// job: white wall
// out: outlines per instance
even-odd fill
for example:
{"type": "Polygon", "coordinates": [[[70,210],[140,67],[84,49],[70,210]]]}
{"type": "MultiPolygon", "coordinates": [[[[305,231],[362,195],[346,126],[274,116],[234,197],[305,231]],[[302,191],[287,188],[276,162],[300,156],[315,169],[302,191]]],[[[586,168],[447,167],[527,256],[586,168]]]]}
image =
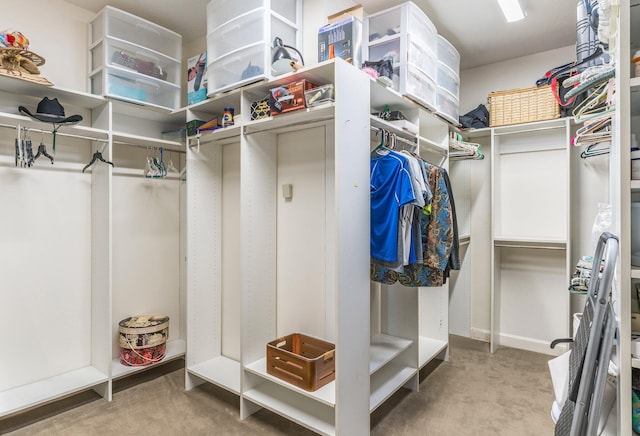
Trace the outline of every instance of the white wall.
{"type": "Polygon", "coordinates": [[[487,105],[488,95],[492,92],[535,86],[536,80],[544,76],[547,71],[553,68],[575,60],[575,46],[569,46],[484,66],[460,71],[460,115],[465,113],[481,104],[487,105]]]}
{"type": "Polygon", "coordinates": [[[32,51],[45,58],[46,62],[40,69],[41,75],[59,87],[82,91],[86,91],[87,85],[87,62],[88,22],[96,15],[91,12],[69,4],[62,0],[22,0],[13,7],[3,8],[0,17],[0,29],[7,29],[21,31],[29,40],[32,51]]]}

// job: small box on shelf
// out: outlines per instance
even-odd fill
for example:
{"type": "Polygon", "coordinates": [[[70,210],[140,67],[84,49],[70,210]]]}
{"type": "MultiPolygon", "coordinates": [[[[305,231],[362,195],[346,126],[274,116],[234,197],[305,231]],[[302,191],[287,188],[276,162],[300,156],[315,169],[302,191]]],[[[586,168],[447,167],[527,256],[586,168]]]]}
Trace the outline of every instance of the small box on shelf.
{"type": "Polygon", "coordinates": [[[205,100],[207,97],[207,53],[203,52],[188,59],[187,66],[187,104],[190,105],[205,100]]]}
{"type": "Polygon", "coordinates": [[[271,115],[275,115],[292,111],[306,108],[304,91],[318,87],[313,83],[303,79],[280,87],[270,89],[269,99],[270,111],[271,115]]]}
{"type": "Polygon", "coordinates": [[[338,57],[343,59],[360,68],[362,60],[362,22],[355,17],[351,16],[341,21],[327,25],[319,29],[318,36],[318,61],[320,62],[338,57]]]}
{"type": "Polygon", "coordinates": [[[308,90],[304,91],[306,106],[311,107],[321,105],[325,103],[335,102],[334,84],[327,84],[308,90]]]}

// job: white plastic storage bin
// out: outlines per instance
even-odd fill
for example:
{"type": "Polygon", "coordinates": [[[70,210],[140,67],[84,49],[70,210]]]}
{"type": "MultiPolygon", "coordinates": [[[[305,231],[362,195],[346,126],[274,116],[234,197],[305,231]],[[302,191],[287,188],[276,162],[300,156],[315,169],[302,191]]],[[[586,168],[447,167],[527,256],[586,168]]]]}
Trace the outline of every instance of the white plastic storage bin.
{"type": "Polygon", "coordinates": [[[459,125],[459,100],[454,96],[446,89],[438,86],[437,91],[437,113],[445,119],[455,125],[459,125]]]}
{"type": "Polygon", "coordinates": [[[115,99],[137,103],[143,103],[147,105],[163,108],[175,108],[179,107],[180,101],[180,86],[158,80],[143,78],[124,70],[108,67],[100,70],[90,77],[91,87],[94,94],[107,95],[115,99]]]}
{"type": "Polygon", "coordinates": [[[450,68],[456,75],[459,75],[460,57],[459,53],[453,45],[441,35],[438,35],[437,40],[437,57],[438,61],[444,64],[450,68]]]}
{"type": "Polygon", "coordinates": [[[436,82],[438,86],[447,90],[451,94],[459,100],[459,76],[455,73],[447,66],[444,63],[438,62],[437,71],[437,78],[436,82]]]}
{"type": "Polygon", "coordinates": [[[410,64],[399,66],[399,68],[393,72],[398,75],[394,79],[397,85],[398,92],[408,97],[429,109],[435,111],[437,102],[436,97],[437,86],[434,80],[429,77],[421,70],[410,64]]]}
{"type": "MultiPolygon", "coordinates": [[[[376,61],[381,59],[384,51],[396,50],[398,62],[402,63],[404,59],[411,59],[419,56],[411,52],[418,48],[429,53],[432,60],[437,58],[437,29],[422,10],[412,2],[407,2],[402,4],[368,16],[366,20],[367,43],[366,60],[376,61]]],[[[430,76],[435,81],[435,68],[430,76]]]]}
{"type": "Polygon", "coordinates": [[[89,86],[92,93],[139,103],[150,104],[171,110],[177,109],[180,103],[182,72],[182,37],[177,33],[129,13],[106,5],[89,24],[89,86]]]}
{"type": "MultiPolygon", "coordinates": [[[[301,0],[249,0],[241,2],[230,2],[226,0],[211,0],[207,6],[207,57],[208,97],[254,81],[271,78],[271,60],[273,43],[276,37],[280,38],[284,44],[301,49],[300,21],[301,17],[301,0]]],[[[295,52],[291,55],[296,56],[295,52]]]]}
{"type": "Polygon", "coordinates": [[[209,65],[208,70],[208,81],[209,93],[216,92],[220,92],[270,77],[270,71],[265,69],[269,55],[266,51],[264,43],[259,43],[231,53],[217,60],[209,65]]]}
{"type": "Polygon", "coordinates": [[[383,43],[373,45],[369,47],[369,59],[374,60],[391,59],[395,66],[402,64],[410,63],[424,72],[429,78],[436,78],[437,73],[436,68],[437,62],[435,53],[427,49],[425,45],[410,35],[403,40],[399,36],[390,39],[386,39],[383,43]],[[406,44],[406,49],[403,48],[403,44],[406,44]]]}

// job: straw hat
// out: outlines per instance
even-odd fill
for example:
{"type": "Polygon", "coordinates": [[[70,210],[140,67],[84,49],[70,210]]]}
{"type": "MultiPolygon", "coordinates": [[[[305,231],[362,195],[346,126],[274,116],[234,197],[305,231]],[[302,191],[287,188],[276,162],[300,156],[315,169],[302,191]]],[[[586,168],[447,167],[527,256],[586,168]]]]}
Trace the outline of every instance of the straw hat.
{"type": "Polygon", "coordinates": [[[54,85],[43,77],[39,76],[40,72],[38,67],[46,63],[44,58],[29,50],[29,42],[27,38],[19,32],[9,32],[5,31],[0,33],[0,75],[11,77],[31,82],[49,86],[54,85]]]}

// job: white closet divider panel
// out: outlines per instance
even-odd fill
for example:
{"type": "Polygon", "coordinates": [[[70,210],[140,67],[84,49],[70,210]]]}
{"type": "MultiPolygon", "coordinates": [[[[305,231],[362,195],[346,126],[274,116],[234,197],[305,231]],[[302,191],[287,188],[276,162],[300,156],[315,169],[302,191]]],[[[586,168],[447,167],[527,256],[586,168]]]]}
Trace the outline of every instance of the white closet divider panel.
{"type": "MultiPolygon", "coordinates": [[[[115,211],[113,221],[113,306],[112,329],[113,349],[112,353],[114,368],[120,366],[119,359],[118,322],[128,317],[145,314],[154,314],[170,316],[169,341],[184,339],[180,326],[181,316],[179,296],[179,227],[179,191],[180,181],[176,179],[156,179],[137,176],[113,176],[113,206],[115,211]]],[[[140,155],[138,162],[142,162],[146,155],[140,155]]]]}
{"type": "Polygon", "coordinates": [[[221,236],[222,250],[221,267],[222,265],[221,319],[222,337],[221,354],[239,363],[241,352],[241,325],[242,301],[241,274],[242,268],[241,245],[241,224],[238,218],[241,214],[240,201],[240,142],[222,145],[222,227],[223,231],[221,236]]]}
{"type": "MultiPolygon", "coordinates": [[[[3,266],[3,314],[0,318],[0,327],[4,333],[0,338],[0,347],[3,357],[0,361],[0,393],[8,390],[91,365],[92,328],[91,259],[91,175],[78,173],[31,171],[20,168],[0,167],[0,203],[6,206],[0,216],[0,262],[3,266]]],[[[0,416],[5,409],[0,404],[0,416]]]]}
{"type": "Polygon", "coordinates": [[[277,251],[278,255],[277,271],[277,336],[281,337],[292,333],[303,333],[319,338],[324,338],[325,328],[325,276],[326,264],[325,242],[327,238],[326,230],[325,155],[325,130],[322,126],[278,135],[277,251]],[[292,184],[292,198],[285,199],[282,190],[287,184],[292,184]]]}

